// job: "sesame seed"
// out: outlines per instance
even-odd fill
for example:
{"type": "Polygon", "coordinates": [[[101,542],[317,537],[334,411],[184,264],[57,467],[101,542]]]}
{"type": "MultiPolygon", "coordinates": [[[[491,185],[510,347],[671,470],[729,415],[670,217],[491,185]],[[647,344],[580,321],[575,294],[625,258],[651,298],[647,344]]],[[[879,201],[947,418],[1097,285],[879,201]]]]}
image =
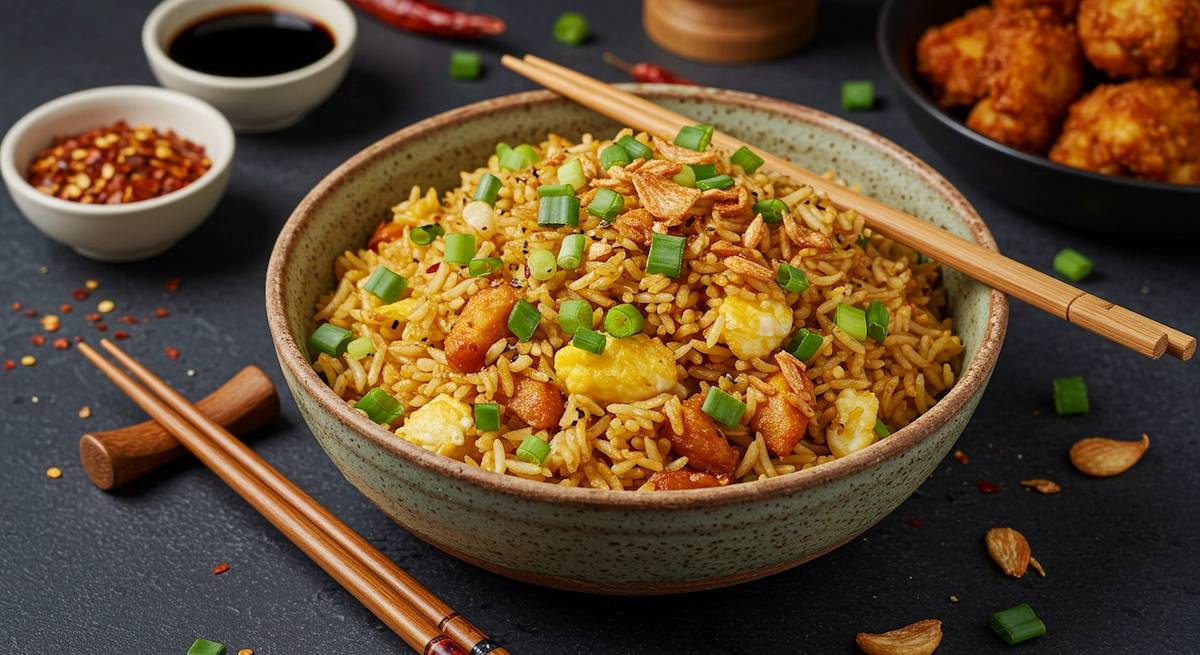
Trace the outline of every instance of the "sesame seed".
{"type": "Polygon", "coordinates": [[[90,279],[85,282],[85,288],[93,290],[99,288],[99,282],[95,280],[90,279]]]}
{"type": "Polygon", "coordinates": [[[62,476],[62,472],[59,468],[55,467],[49,467],[46,472],[47,477],[53,479],[57,479],[62,476]]]}
{"type": "Polygon", "coordinates": [[[21,358],[21,364],[28,367],[36,364],[36,359],[30,355],[26,355],[21,358]]]}
{"type": "Polygon", "coordinates": [[[103,300],[98,303],[97,308],[98,313],[109,313],[115,309],[115,303],[110,300],[103,300]]]}

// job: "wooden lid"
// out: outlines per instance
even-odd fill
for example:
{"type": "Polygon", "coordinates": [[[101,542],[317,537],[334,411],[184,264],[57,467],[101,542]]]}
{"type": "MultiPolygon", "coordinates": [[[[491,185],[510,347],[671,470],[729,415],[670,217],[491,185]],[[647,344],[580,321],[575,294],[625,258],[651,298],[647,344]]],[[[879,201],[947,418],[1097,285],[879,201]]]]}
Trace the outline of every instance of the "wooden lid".
{"type": "Polygon", "coordinates": [[[662,48],[684,58],[711,63],[743,63],[767,60],[785,55],[806,45],[815,33],[817,17],[817,0],[644,0],[643,25],[648,36],[662,48]]]}

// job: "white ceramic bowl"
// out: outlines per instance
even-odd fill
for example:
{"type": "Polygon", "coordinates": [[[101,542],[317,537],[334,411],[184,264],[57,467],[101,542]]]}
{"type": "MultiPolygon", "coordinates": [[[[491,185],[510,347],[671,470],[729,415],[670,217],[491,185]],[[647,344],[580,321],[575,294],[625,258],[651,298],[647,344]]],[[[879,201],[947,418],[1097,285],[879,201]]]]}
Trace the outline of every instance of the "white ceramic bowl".
{"type": "Polygon", "coordinates": [[[79,254],[101,261],[136,261],[162,253],[200,225],[218,205],[228,183],[236,140],[228,120],[212,106],[185,94],[155,87],[115,86],[76,92],[43,104],[20,119],[6,134],[0,146],[0,173],[11,197],[32,224],[49,237],[75,249],[79,254]],[[145,124],[162,131],[168,129],[203,147],[213,166],[206,173],[183,189],[143,201],[114,205],[85,204],[49,196],[35,189],[24,176],[39,151],[52,145],[57,136],[75,134],[123,120],[132,126],[145,124]]]}
{"type": "Polygon", "coordinates": [[[165,0],[152,11],[143,25],[142,44],[154,76],[163,85],[201,98],[219,109],[239,132],[267,132],[283,129],[297,123],[311,110],[328,98],[343,80],[352,57],[357,34],[357,24],[353,13],[342,0],[275,0],[257,3],[252,0],[165,0]],[[171,41],[184,30],[206,17],[237,7],[249,8],[258,6],[285,9],[306,16],[328,27],[334,37],[334,49],[318,61],[299,69],[278,75],[241,78],[211,75],[187,68],[171,60],[166,51],[171,41]]]}

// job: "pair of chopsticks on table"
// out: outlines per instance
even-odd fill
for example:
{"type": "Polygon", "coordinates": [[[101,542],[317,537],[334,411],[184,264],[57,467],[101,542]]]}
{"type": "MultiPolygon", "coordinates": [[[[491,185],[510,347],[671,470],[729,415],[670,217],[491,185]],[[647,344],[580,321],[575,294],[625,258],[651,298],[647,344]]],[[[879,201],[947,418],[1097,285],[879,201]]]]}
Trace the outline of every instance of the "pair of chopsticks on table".
{"type": "MultiPolygon", "coordinates": [[[[987,285],[1155,360],[1165,353],[1186,362],[1196,352],[1196,338],[1090,294],[862,194],[836,184],[797,165],[718,131],[714,133],[712,143],[731,152],[745,146],[767,162],[765,166],[825,193],[838,210],[853,210],[864,217],[865,224],[876,232],[915,249],[987,285]]],[[[697,123],[693,120],[583,74],[528,54],[523,60],[506,54],[501,60],[504,66],[547,88],[626,125],[669,140],[683,127],[697,123]]]]}
{"type": "Polygon", "coordinates": [[[109,340],[101,340],[101,345],[150,390],[145,388],[86,343],[78,344],[79,350],[152,417],[170,433],[416,651],[425,655],[509,655],[478,629],[453,610],[216,422],[210,419],[176,391],[109,340]]]}

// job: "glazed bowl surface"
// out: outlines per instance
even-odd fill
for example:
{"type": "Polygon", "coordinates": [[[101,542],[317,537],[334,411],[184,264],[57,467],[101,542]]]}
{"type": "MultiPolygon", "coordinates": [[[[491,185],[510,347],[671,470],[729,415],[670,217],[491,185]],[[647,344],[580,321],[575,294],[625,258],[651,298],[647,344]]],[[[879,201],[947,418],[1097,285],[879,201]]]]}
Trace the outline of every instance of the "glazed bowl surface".
{"type": "MultiPolygon", "coordinates": [[[[369,421],[336,396],[310,366],[306,345],[317,296],[334,287],[333,260],[341,252],[362,248],[373,229],[414,184],[445,190],[459,184],[459,172],[487,160],[497,142],[539,142],[549,130],[576,141],[585,132],[607,139],[622,126],[544,90],[479,102],[414,124],[370,146],[330,174],[299,205],[278,238],[269,266],[266,291],[268,319],[286,381],[313,433],[346,478],[385,513],[414,534],[454,556],[503,575],[557,588],[609,594],[662,594],[712,588],[754,579],[801,564],[845,543],[890,513],[921,484],[956,442],[983,393],[1001,347],[1009,310],[1004,296],[956,272],[946,270],[945,281],[957,330],[965,346],[963,372],[954,388],[923,417],[884,440],[851,456],[802,472],[758,482],[705,490],[641,493],[572,488],[497,475],[421,449],[369,421]]],[[[627,85],[658,103],[819,171],[834,169],[875,197],[993,249],[996,243],[969,203],[937,173],[895,145],[855,125],[808,108],[739,92],[654,85],[627,85]]]]}

